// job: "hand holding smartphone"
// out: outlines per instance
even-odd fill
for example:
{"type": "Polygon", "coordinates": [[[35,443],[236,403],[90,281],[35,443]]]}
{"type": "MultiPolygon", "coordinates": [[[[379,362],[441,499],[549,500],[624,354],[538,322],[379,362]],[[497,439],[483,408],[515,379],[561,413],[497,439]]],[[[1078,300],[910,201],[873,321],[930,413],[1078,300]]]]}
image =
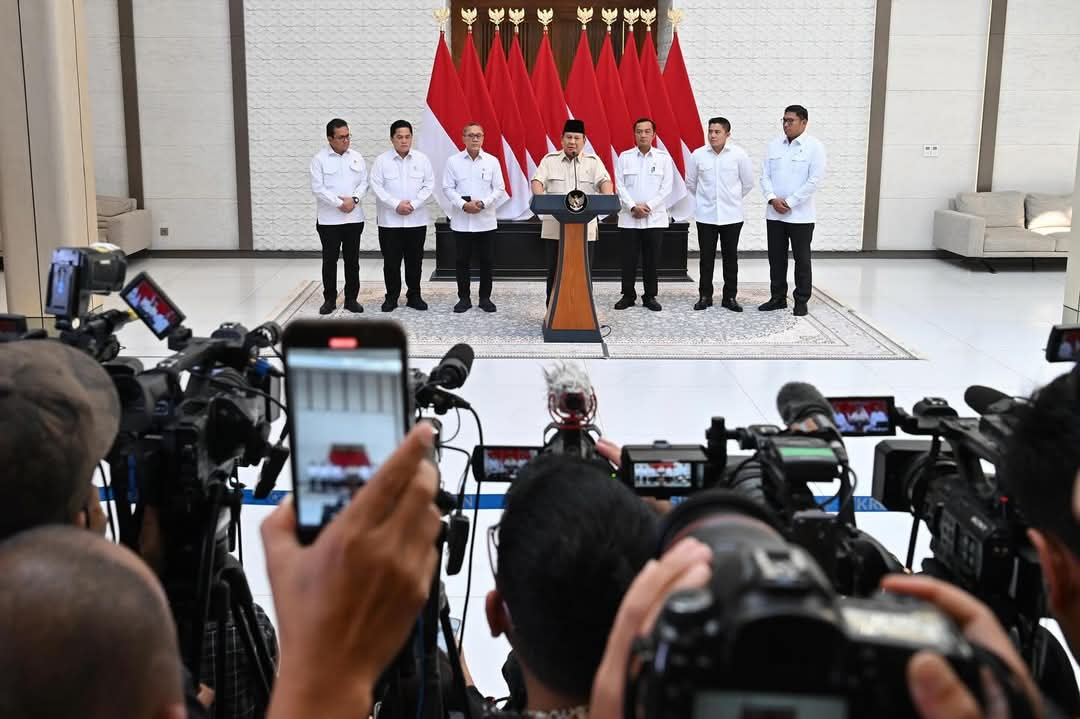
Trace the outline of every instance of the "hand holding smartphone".
{"type": "Polygon", "coordinates": [[[367,320],[299,320],[287,325],[282,340],[285,365],[287,402],[290,410],[294,504],[300,542],[309,543],[349,502],[355,491],[365,484],[400,443],[409,429],[412,413],[407,384],[407,354],[405,333],[396,322],[367,320]]]}

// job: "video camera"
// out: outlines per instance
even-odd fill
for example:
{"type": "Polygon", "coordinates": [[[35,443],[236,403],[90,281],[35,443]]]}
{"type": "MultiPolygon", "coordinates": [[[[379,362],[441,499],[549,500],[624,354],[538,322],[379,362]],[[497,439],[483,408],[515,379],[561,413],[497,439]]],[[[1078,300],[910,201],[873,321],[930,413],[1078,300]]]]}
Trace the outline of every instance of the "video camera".
{"type": "Polygon", "coordinates": [[[713,490],[698,494],[676,507],[666,518],[660,534],[659,555],[688,535],[712,547],[712,581],[704,588],[673,593],[666,601],[650,634],[635,644],[624,716],[653,718],[702,716],[737,717],[906,717],[915,715],[906,681],[906,663],[918,651],[927,650],[943,656],[975,697],[983,697],[979,654],[945,615],[928,603],[904,597],[881,596],[870,600],[838,597],[829,580],[806,551],[785,541],[771,514],[755,502],[732,492],[713,490]]]}

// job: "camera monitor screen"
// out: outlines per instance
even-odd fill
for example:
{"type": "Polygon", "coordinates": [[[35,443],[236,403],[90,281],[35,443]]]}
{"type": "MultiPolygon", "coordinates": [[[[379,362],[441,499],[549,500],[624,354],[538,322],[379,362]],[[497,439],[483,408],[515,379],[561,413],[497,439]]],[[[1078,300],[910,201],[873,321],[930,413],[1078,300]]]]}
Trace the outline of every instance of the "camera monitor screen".
{"type": "Polygon", "coordinates": [[[297,347],[287,350],[287,363],[294,462],[298,523],[303,527],[319,527],[327,523],[348,504],[353,493],[367,482],[403,439],[406,422],[402,377],[405,367],[400,348],[377,347],[345,350],[297,347]]]}
{"type": "Polygon", "coordinates": [[[848,436],[892,436],[896,433],[894,397],[889,396],[880,397],[838,397],[828,398],[833,410],[835,424],[842,434],[848,436]]]}
{"type": "Polygon", "coordinates": [[[1052,328],[1046,352],[1046,359],[1051,362],[1080,362],[1080,325],[1059,325],[1052,328]]]}
{"type": "Polygon", "coordinates": [[[481,481],[494,482],[513,482],[523,467],[538,456],[541,451],[541,447],[519,446],[494,446],[488,445],[482,447],[478,446],[474,452],[474,469],[477,455],[481,458],[482,462],[481,472],[473,472],[480,477],[481,481]]]}
{"type": "Polygon", "coordinates": [[[695,695],[693,715],[694,719],[845,719],[848,715],[846,703],[843,699],[835,697],[756,692],[714,691],[704,691],[695,695]]]}
{"type": "Polygon", "coordinates": [[[165,338],[184,321],[185,316],[163,291],[144,271],[137,275],[121,291],[121,297],[158,339],[165,338]]]}
{"type": "Polygon", "coordinates": [[[647,462],[636,462],[633,467],[634,473],[634,489],[655,489],[659,488],[692,490],[701,482],[694,482],[701,472],[701,465],[696,463],[681,461],[651,461],[647,462]]]}

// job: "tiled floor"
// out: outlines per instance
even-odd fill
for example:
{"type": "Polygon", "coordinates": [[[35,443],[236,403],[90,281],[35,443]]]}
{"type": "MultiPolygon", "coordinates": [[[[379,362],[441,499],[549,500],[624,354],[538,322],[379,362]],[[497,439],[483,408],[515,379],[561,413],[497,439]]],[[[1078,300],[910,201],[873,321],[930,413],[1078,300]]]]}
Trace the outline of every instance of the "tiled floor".
{"type": "MultiPolygon", "coordinates": [[[[1025,393],[1064,370],[1063,365],[1048,365],[1041,356],[1049,328],[1060,320],[1064,279],[1063,270],[1006,270],[996,274],[971,271],[939,260],[826,259],[815,259],[815,284],[864,315],[896,339],[926,356],[926,361],[676,361],[589,360],[585,364],[599,399],[599,423],[605,434],[621,442],[647,442],[662,438],[677,443],[701,442],[711,415],[724,415],[730,426],[779,421],[775,408],[776,391],[785,381],[810,381],[827,394],[893,394],[899,406],[909,407],[923,396],[941,396],[960,409],[965,387],[983,383],[1010,393],[1025,393]]],[[[224,320],[237,321],[251,327],[270,316],[298,282],[319,278],[319,261],[306,259],[136,260],[128,273],[147,269],[185,313],[196,335],[206,334],[224,320]]],[[[540,360],[477,360],[461,394],[473,404],[483,420],[485,441],[494,444],[538,444],[548,417],[540,360]]],[[[465,650],[478,685],[486,694],[499,694],[503,686],[499,670],[507,648],[503,641],[490,639],[483,613],[483,595],[492,585],[482,531],[497,518],[494,509],[480,513],[465,650]]],[[[271,604],[257,531],[258,521],[268,510],[255,506],[244,508],[246,565],[254,593],[267,608],[271,604]]],[[[910,518],[902,514],[874,513],[860,516],[860,523],[900,555],[905,551],[910,518]]],[[[147,365],[169,353],[142,325],[131,324],[119,334],[126,354],[141,357],[147,365]]],[[[854,467],[865,481],[858,494],[868,494],[874,441],[856,439],[848,445],[854,467]]],[[[454,616],[460,616],[466,581],[463,574],[445,579],[454,616]]],[[[767,282],[768,270],[765,260],[743,260],[740,279],[767,282]]],[[[459,457],[449,454],[442,466],[447,486],[455,486],[463,466],[459,457]]],[[[467,419],[455,444],[471,450],[478,435],[467,419]]],[[[378,280],[381,271],[376,261],[363,261],[362,279],[378,280]]],[[[425,370],[435,363],[421,360],[417,365],[425,370]]],[[[286,475],[278,487],[290,486],[286,475]]]]}

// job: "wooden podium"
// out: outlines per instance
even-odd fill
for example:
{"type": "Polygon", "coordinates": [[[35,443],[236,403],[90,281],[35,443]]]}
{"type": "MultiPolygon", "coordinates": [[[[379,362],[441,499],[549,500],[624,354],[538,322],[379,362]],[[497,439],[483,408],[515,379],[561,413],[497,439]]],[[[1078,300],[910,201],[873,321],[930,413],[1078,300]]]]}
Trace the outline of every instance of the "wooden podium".
{"type": "Polygon", "coordinates": [[[592,294],[592,283],[587,240],[587,224],[599,215],[617,214],[620,208],[617,195],[587,195],[576,191],[567,195],[547,194],[534,195],[529,207],[538,215],[551,215],[560,222],[560,232],[558,261],[555,279],[543,326],[544,342],[602,342],[592,294]]]}

